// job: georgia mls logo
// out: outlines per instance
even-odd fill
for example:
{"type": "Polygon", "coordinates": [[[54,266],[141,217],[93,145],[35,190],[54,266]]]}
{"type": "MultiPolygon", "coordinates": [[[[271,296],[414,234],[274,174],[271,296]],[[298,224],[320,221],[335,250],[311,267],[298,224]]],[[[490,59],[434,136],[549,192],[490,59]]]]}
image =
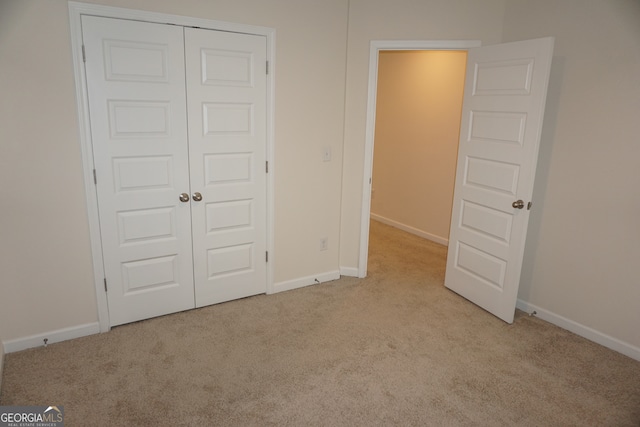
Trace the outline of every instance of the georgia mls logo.
{"type": "Polygon", "coordinates": [[[0,409],[0,427],[63,427],[64,423],[64,408],[61,406],[2,406],[0,409]]]}
{"type": "Polygon", "coordinates": [[[51,411],[55,411],[52,413],[57,416],[55,417],[58,418],[61,423],[63,416],[61,410],[56,406],[50,406],[44,411],[44,415],[45,414],[51,411]]]}

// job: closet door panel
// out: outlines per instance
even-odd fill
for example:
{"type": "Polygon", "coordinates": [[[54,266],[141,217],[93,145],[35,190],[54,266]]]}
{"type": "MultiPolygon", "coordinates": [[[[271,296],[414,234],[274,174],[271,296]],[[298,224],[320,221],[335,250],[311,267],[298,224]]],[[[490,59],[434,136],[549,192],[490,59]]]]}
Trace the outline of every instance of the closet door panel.
{"type": "Polygon", "coordinates": [[[112,326],[183,310],[194,307],[190,203],[180,202],[179,195],[184,192],[189,193],[189,184],[183,31],[181,27],[83,15],[82,22],[86,59],[85,63],[91,124],[91,133],[96,173],[101,232],[110,321],[112,326]]]}
{"type": "Polygon", "coordinates": [[[190,28],[185,28],[185,54],[186,58],[190,171],[192,194],[200,193],[202,200],[192,202],[194,274],[196,305],[202,306],[266,292],[266,56],[266,37],[190,28]]]}

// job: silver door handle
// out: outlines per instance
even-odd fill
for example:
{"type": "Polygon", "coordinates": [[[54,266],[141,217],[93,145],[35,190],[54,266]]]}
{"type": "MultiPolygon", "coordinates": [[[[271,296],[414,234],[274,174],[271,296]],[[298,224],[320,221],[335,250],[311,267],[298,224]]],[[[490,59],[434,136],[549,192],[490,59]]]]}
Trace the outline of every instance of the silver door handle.
{"type": "Polygon", "coordinates": [[[202,196],[201,193],[197,192],[196,192],[192,195],[192,199],[195,201],[200,201],[202,200],[202,196]]]}
{"type": "Polygon", "coordinates": [[[181,193],[179,196],[179,200],[182,202],[188,202],[190,198],[188,194],[186,193],[181,193]]]}
{"type": "Polygon", "coordinates": [[[524,207],[524,201],[522,200],[517,200],[512,203],[512,207],[518,209],[523,209],[524,207]]]}

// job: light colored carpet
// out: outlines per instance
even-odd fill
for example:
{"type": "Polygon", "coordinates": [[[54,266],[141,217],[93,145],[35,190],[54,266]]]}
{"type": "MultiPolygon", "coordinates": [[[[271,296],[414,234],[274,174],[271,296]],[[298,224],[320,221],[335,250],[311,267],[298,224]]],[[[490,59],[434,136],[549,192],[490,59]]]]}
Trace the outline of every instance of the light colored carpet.
{"type": "Polygon", "coordinates": [[[427,425],[432,426],[640,426],[640,363],[521,312],[512,326],[506,324],[443,287],[446,248],[373,221],[368,279],[350,278],[269,296],[259,296],[114,328],[111,332],[7,355],[0,399],[2,405],[64,405],[67,426],[194,426],[198,425],[245,426],[349,426],[427,425]]]}

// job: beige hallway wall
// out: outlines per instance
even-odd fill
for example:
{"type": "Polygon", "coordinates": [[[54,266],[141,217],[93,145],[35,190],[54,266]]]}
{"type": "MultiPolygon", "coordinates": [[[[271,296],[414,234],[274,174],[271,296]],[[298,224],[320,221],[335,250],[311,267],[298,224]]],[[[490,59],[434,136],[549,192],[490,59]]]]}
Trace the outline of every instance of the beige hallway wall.
{"type": "Polygon", "coordinates": [[[375,132],[371,213],[417,234],[442,243],[448,240],[452,203],[466,61],[466,51],[384,51],[379,54],[376,123],[375,132]]]}

